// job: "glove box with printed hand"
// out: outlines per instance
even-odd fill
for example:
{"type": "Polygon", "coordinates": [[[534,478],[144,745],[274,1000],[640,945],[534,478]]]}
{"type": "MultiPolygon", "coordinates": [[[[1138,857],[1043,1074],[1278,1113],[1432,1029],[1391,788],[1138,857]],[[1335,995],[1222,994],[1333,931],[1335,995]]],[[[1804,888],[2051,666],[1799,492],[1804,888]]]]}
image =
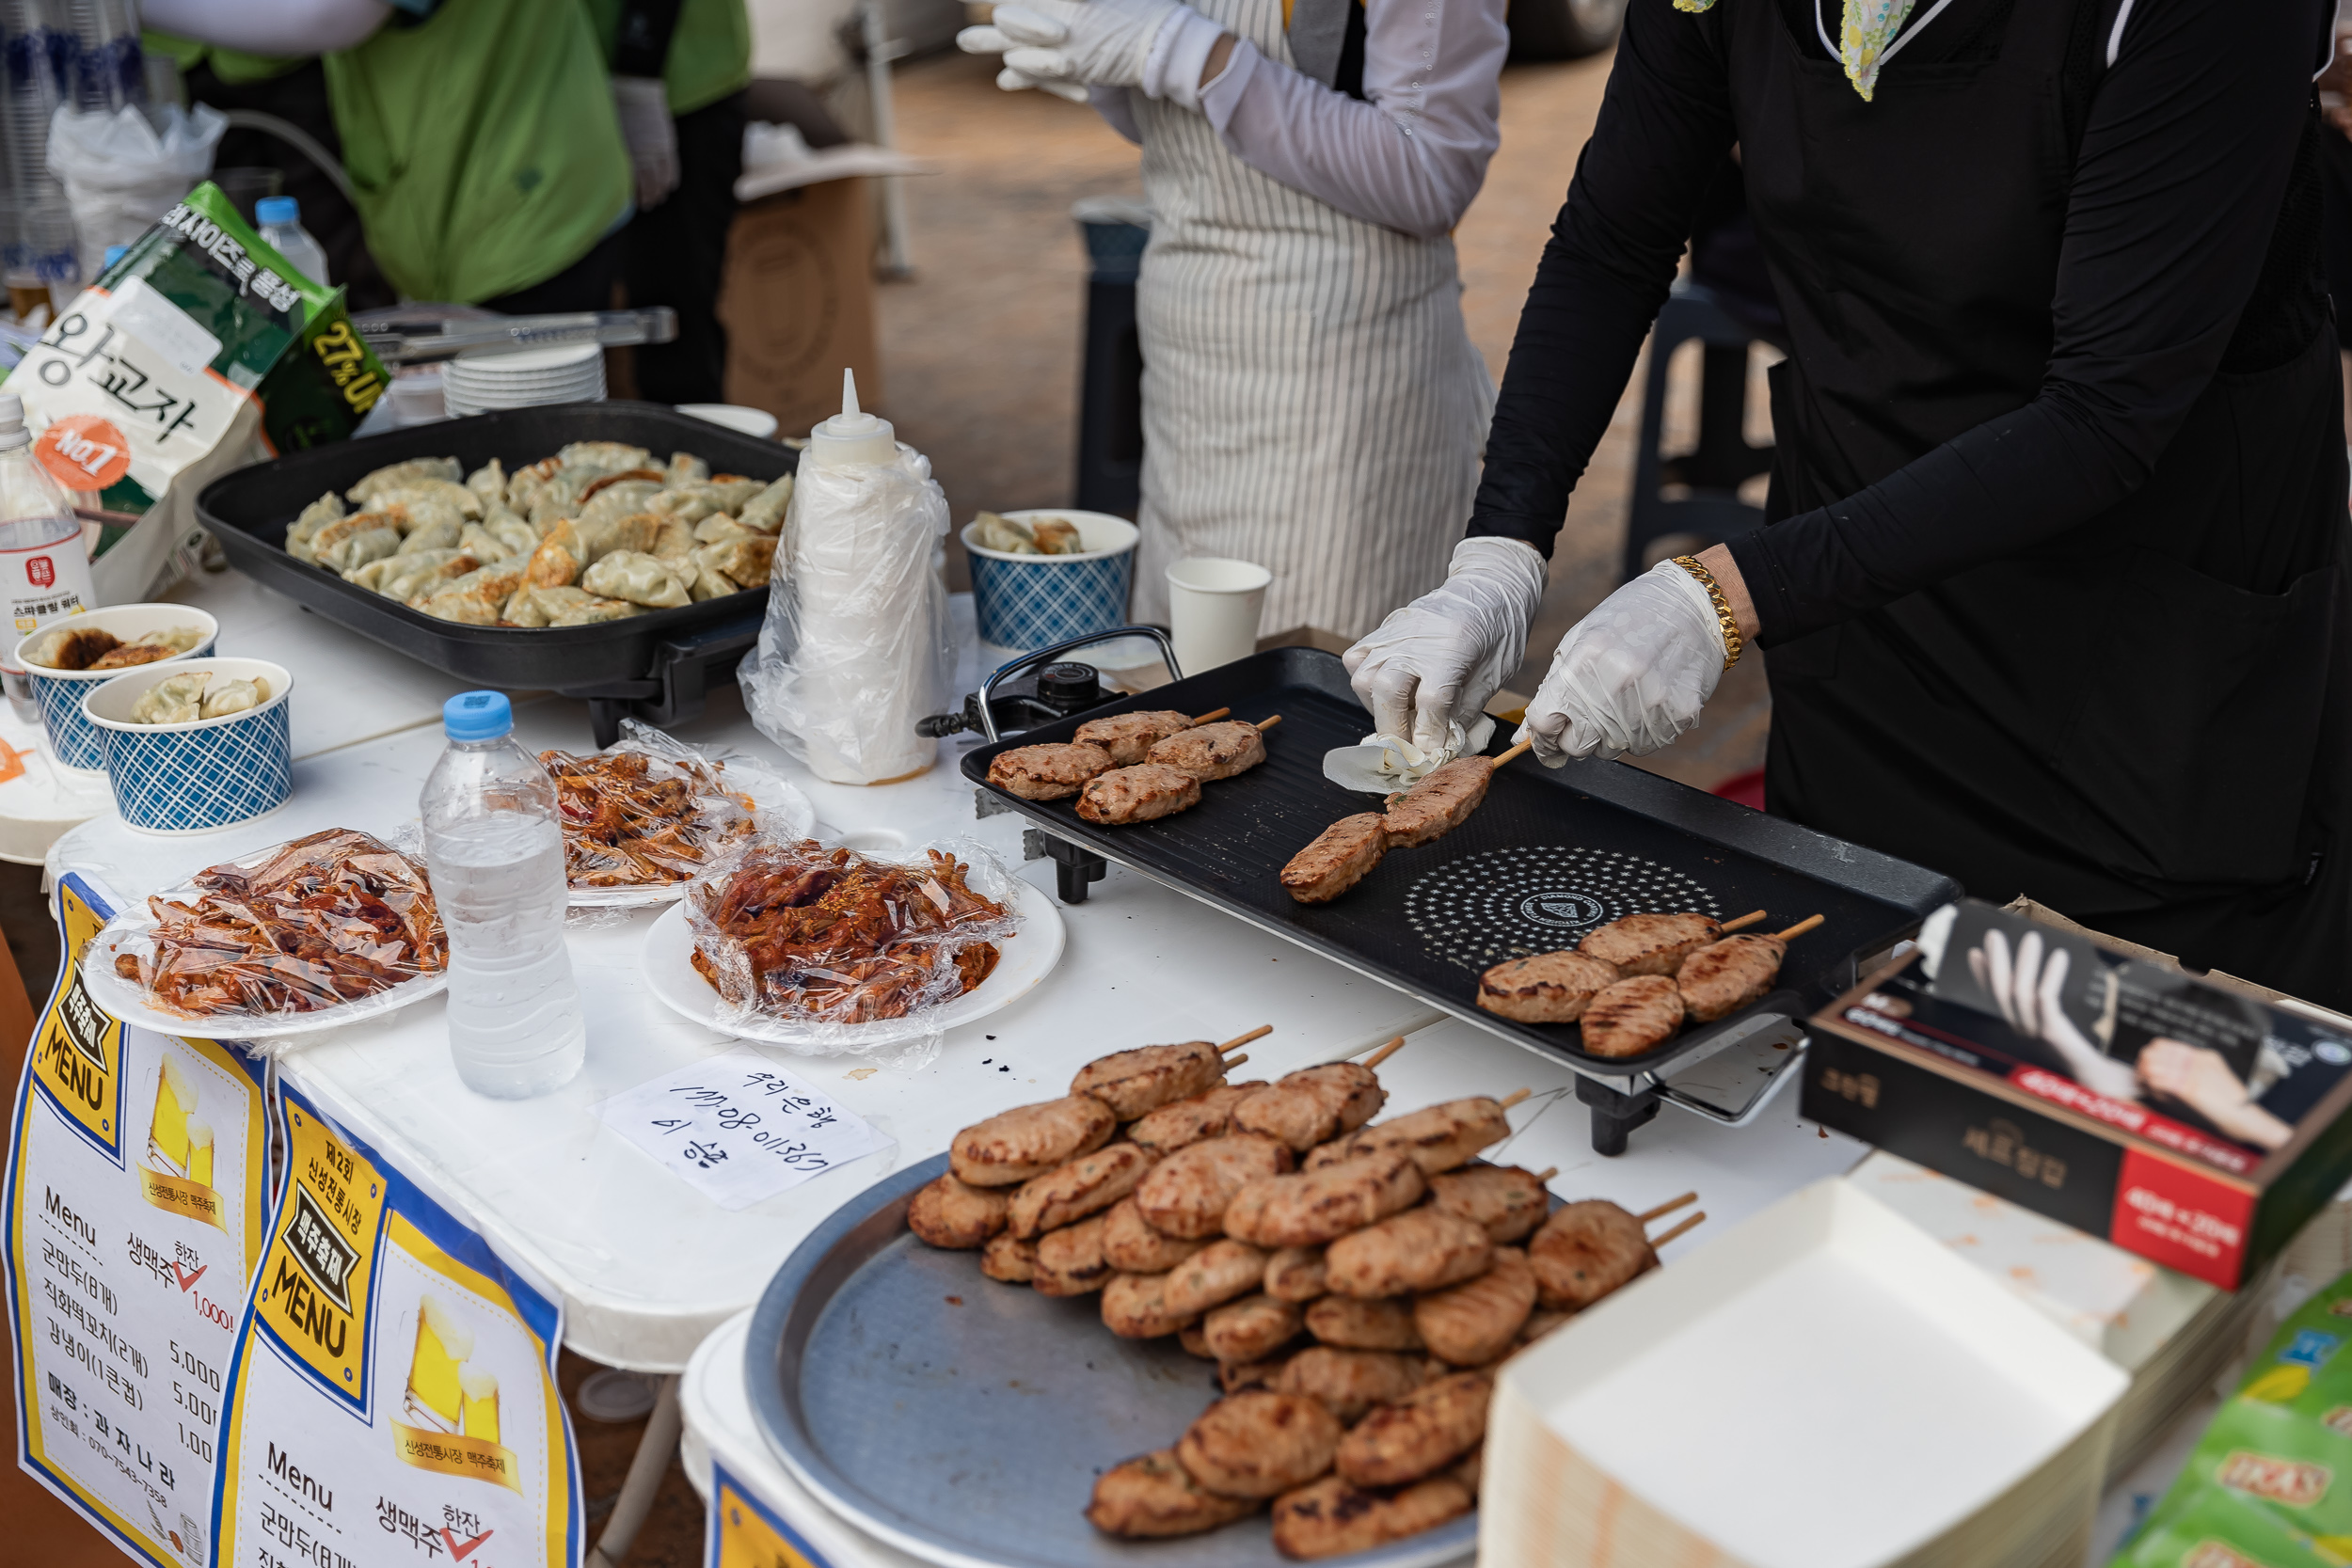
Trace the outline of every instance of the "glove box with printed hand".
{"type": "Polygon", "coordinates": [[[2352,1174],[2352,1019],[2205,981],[2083,929],[2042,925],[2017,912],[1969,900],[1937,911],[1921,930],[1917,952],[1872,975],[1816,1017],[1801,1114],[2225,1290],[2251,1276],[2352,1174]]]}

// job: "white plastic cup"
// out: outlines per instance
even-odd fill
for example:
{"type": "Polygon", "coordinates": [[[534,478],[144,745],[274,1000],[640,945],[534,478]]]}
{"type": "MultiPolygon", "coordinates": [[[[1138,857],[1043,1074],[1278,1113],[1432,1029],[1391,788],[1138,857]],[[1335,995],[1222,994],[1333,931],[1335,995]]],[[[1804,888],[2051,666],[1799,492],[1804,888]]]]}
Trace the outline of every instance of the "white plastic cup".
{"type": "Polygon", "coordinates": [[[1186,677],[1248,657],[1256,651],[1264,595],[1273,576],[1267,568],[1244,561],[1215,558],[1192,558],[1174,562],[1166,569],[1170,594],[1170,628],[1175,656],[1186,677]]]}

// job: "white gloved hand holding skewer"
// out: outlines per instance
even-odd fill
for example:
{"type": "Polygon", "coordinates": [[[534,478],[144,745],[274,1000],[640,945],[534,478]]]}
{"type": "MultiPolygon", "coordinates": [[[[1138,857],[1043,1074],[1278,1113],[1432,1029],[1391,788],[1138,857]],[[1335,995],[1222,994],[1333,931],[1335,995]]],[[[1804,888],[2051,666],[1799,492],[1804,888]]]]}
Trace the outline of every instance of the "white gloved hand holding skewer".
{"type": "Polygon", "coordinates": [[[1515,539],[1484,536],[1466,539],[1456,546],[1444,584],[1396,610],[1343,656],[1354,691],[1373,714],[1376,734],[1407,738],[1423,752],[1438,752],[1478,722],[1486,704],[1518,668],[1547,581],[1547,562],[1533,546],[1515,539]]]}
{"type": "Polygon", "coordinates": [[[1696,723],[1724,668],[1726,649],[1716,610],[1705,587],[1684,568],[1665,561],[1613,593],[1563,638],[1518,736],[1533,740],[1537,759],[1554,768],[1572,757],[1614,758],[1627,753],[1645,754],[1666,746],[1696,723]]]}
{"type": "Polygon", "coordinates": [[[1035,87],[1083,102],[1087,87],[1137,87],[1148,96],[1197,110],[1202,73],[1224,27],[1178,0],[1017,0],[996,6],[990,24],[961,30],[958,46],[970,54],[1002,54],[1005,65],[997,84],[1008,91],[1035,87]]]}

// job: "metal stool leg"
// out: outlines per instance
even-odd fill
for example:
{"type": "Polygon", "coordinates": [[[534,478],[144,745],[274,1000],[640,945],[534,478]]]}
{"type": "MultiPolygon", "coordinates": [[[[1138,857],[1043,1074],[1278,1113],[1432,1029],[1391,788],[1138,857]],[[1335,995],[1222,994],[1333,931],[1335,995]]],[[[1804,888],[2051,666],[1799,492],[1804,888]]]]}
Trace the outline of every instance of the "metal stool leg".
{"type": "Polygon", "coordinates": [[[664,1378],[645,1430],[602,1533],[587,1557],[587,1568],[620,1568],[655,1500],[662,1479],[678,1446],[683,1420],[679,1405],[679,1376],[672,1375],[664,1378]]]}

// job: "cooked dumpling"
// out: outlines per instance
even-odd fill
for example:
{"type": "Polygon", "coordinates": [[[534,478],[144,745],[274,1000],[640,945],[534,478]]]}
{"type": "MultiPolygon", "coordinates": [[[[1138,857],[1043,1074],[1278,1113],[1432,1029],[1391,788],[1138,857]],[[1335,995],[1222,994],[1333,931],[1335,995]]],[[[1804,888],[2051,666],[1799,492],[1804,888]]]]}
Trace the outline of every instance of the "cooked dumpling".
{"type": "Polygon", "coordinates": [[[485,515],[492,510],[505,506],[507,502],[507,479],[501,462],[495,457],[465,478],[464,485],[480,499],[485,515]]]}
{"type": "Polygon", "coordinates": [[[445,512],[429,522],[411,527],[403,539],[399,548],[399,553],[415,553],[458,546],[463,541],[468,528],[479,525],[469,525],[453,512],[445,512]]]}
{"type": "Polygon", "coordinates": [[[582,569],[586,550],[572,521],[563,518],[549,529],[528,560],[525,570],[526,583],[535,588],[548,588],[571,585],[577,581],[582,569]]]}
{"type": "Polygon", "coordinates": [[[131,721],[137,724],[165,724],[195,721],[201,717],[201,704],[211,672],[198,671],[169,676],[144,691],[132,707],[131,721]]]}
{"type": "Polygon", "coordinates": [[[87,667],[91,669],[128,669],[171,657],[193,649],[202,641],[205,634],[199,626],[153,629],[102,654],[87,667]]]}
{"type": "Polygon", "coordinates": [[[315,557],[310,542],[320,528],[345,516],[346,509],[342,498],[330,491],[304,509],[285,535],[284,549],[297,560],[311,561],[315,557]]]}
{"type": "Polygon", "coordinates": [[[411,607],[434,617],[468,625],[496,626],[506,603],[524,579],[520,564],[512,559],[482,567],[410,598],[411,607]]]}
{"type": "Polygon", "coordinates": [[[364,504],[379,493],[431,480],[456,482],[462,475],[462,465],[454,458],[419,458],[375,469],[364,477],[345,493],[352,501],[364,504]]]}
{"type": "Polygon", "coordinates": [[[738,539],[772,537],[745,527],[729,514],[717,513],[697,523],[694,529],[694,536],[699,544],[712,544],[738,539]]]}
{"type": "Polygon", "coordinates": [[[405,603],[436,584],[461,577],[485,564],[470,552],[460,547],[391,558],[385,574],[373,584],[374,591],[405,603]]]}
{"type": "Polygon", "coordinates": [[[318,551],[317,563],[339,573],[347,573],[369,562],[396,553],[401,544],[401,535],[392,528],[380,526],[347,534],[318,551]]]}
{"type": "Polygon", "coordinates": [[[739,521],[746,527],[764,533],[774,534],[781,529],[793,489],[793,475],[787,474],[774,482],[740,506],[737,514],[739,521]]]}
{"type": "Polygon", "coordinates": [[[649,504],[663,487],[656,481],[627,479],[615,482],[599,490],[581,506],[575,520],[584,528],[610,519],[625,517],[648,511],[649,504]]]}
{"type": "Polygon", "coordinates": [[[735,513],[769,487],[767,483],[733,474],[713,474],[706,485],[718,503],[718,510],[735,513]]]}
{"type": "Polygon", "coordinates": [[[665,473],[665,483],[673,486],[707,480],[710,473],[708,463],[698,455],[681,451],[673,452],[665,473]]]}
{"type": "Polygon", "coordinates": [[[693,573],[689,588],[691,598],[696,602],[721,597],[741,591],[741,586],[701,561],[698,551],[697,556],[680,565],[693,573]]]}
{"type": "Polygon", "coordinates": [[[408,572],[413,558],[396,554],[367,562],[344,575],[347,580],[371,592],[381,593],[385,591],[383,585],[391,574],[408,572]]]}
{"type": "Polygon", "coordinates": [[[580,585],[592,594],[610,598],[618,598],[652,608],[673,608],[691,603],[691,594],[684,581],[669,563],[654,556],[635,550],[618,550],[600,558],[582,574],[580,585]]]}
{"type": "Polygon", "coordinates": [[[400,506],[425,519],[436,518],[444,513],[456,515],[461,520],[478,518],[485,508],[481,498],[468,486],[447,481],[425,480],[377,492],[366,503],[362,510],[383,512],[400,506]]]}
{"type": "Polygon", "coordinates": [[[974,542],[981,547],[1002,553],[1025,555],[1041,554],[1035,537],[1025,523],[989,511],[980,511],[976,515],[974,524],[974,542]]]}
{"type": "Polygon", "coordinates": [[[481,526],[508,547],[511,552],[526,556],[535,549],[541,538],[538,531],[523,518],[502,508],[495,508],[485,514],[481,526]]]}
{"type": "Polygon", "coordinates": [[[655,467],[650,451],[641,447],[612,441],[583,441],[567,444],[555,454],[559,464],[564,467],[593,467],[608,474],[641,467],[655,467]]]}
{"type": "Polygon", "coordinates": [[[602,597],[575,587],[527,588],[517,591],[506,606],[505,620],[508,625],[532,627],[578,626],[619,619],[643,612],[641,607],[626,601],[602,597]]]}
{"type": "Polygon", "coordinates": [[[769,584],[777,540],[762,536],[754,536],[745,539],[726,541],[705,546],[695,552],[695,560],[704,566],[717,570],[734,582],[744,587],[759,587],[769,584]]]}
{"type": "Polygon", "coordinates": [[[593,520],[584,517],[575,521],[575,530],[585,549],[580,561],[583,568],[616,551],[650,553],[660,535],[665,519],[657,514],[639,513],[614,517],[593,520]]]}
{"type": "Polygon", "coordinates": [[[266,678],[257,676],[250,679],[237,678],[225,679],[205,690],[200,703],[200,716],[205,719],[222,718],[257,707],[269,699],[270,691],[266,678]]]}
{"type": "Polygon", "coordinates": [[[455,542],[456,546],[476,555],[485,563],[504,560],[517,553],[479,523],[469,523],[455,542]]]}
{"type": "Polygon", "coordinates": [[[25,655],[29,662],[52,669],[77,671],[88,669],[100,657],[120,645],[120,640],[101,628],[66,626],[56,629],[30,646],[25,655]]]}
{"type": "Polygon", "coordinates": [[[674,517],[664,517],[660,521],[654,542],[649,552],[658,558],[676,563],[692,555],[698,546],[691,527],[683,520],[674,517]]]}

